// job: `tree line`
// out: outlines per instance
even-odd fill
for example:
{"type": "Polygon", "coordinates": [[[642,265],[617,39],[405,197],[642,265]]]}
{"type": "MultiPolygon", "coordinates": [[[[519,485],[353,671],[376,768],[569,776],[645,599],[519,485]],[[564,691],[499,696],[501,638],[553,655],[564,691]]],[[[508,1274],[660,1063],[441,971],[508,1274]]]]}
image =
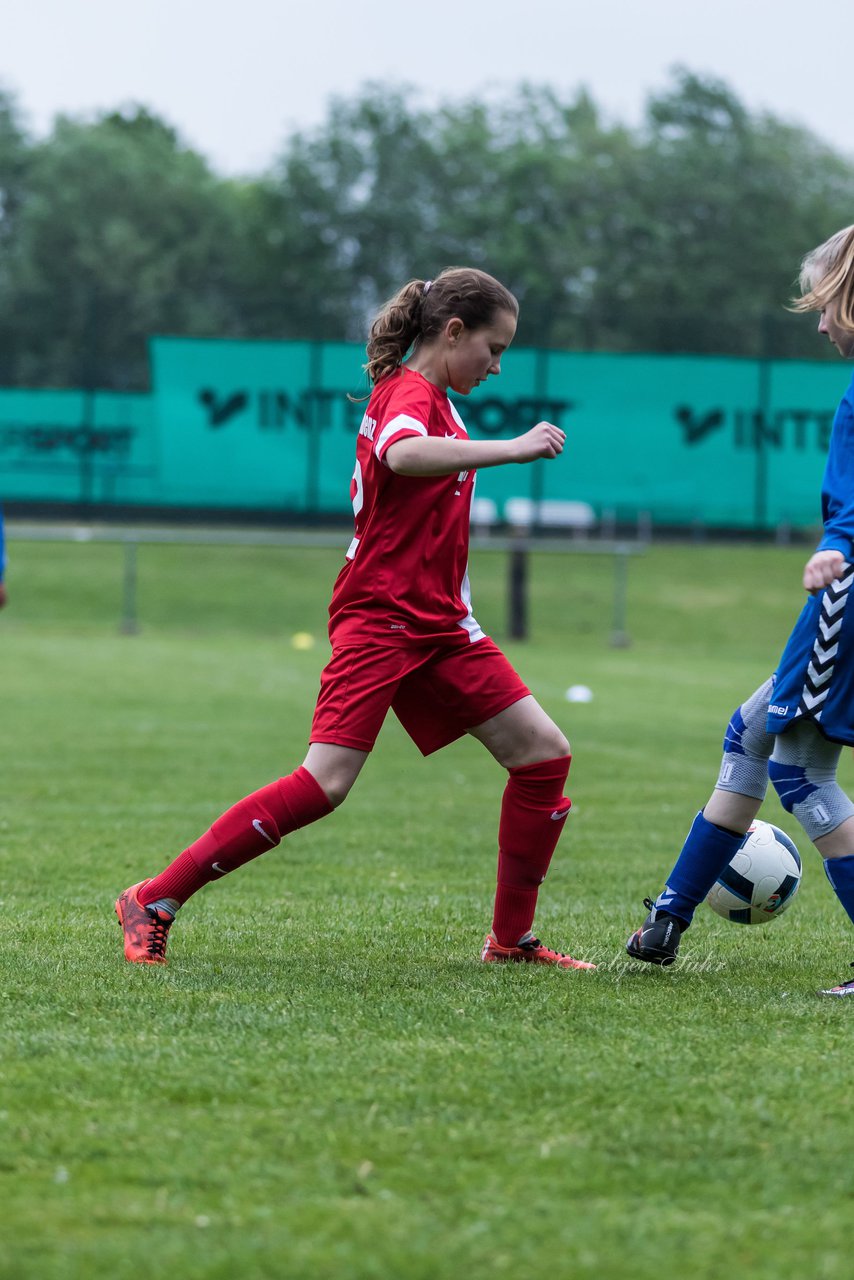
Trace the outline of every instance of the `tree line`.
{"type": "Polygon", "coordinates": [[[565,98],[552,89],[522,84],[498,101],[465,100],[427,111],[411,89],[368,83],[354,97],[334,99],[321,126],[289,135],[269,172],[245,179],[222,178],[168,124],[143,107],[128,107],[85,120],[59,116],[46,140],[28,138],[15,98],[0,89],[0,386],[148,388],[147,339],[151,334],[362,341],[371,311],[407,278],[432,276],[444,265],[470,263],[495,273],[518,295],[522,308],[517,344],[587,350],[821,357],[811,319],[786,313],[803,252],[854,218],[854,163],[809,132],[767,113],[750,113],[724,82],[677,68],[663,90],[650,96],[638,127],[608,121],[585,90],[565,98]]]}

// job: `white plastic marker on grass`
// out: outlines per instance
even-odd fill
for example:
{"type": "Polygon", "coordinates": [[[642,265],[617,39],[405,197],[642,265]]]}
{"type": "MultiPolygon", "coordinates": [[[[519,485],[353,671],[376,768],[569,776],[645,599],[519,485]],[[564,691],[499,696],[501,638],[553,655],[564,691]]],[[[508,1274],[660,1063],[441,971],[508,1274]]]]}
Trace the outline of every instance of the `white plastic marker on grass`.
{"type": "Polygon", "coordinates": [[[566,691],[565,698],[568,702],[575,703],[586,703],[592,701],[593,694],[590,688],[585,685],[577,684],[569,687],[566,691]]]}

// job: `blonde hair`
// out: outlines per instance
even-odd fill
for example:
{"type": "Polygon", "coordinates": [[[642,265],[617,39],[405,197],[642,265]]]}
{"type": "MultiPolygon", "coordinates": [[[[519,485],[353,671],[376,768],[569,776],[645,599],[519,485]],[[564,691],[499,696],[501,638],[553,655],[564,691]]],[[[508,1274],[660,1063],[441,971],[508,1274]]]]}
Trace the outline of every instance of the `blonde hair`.
{"type": "Polygon", "coordinates": [[[451,318],[459,317],[467,328],[474,330],[490,324],[498,311],[507,311],[517,317],[519,308],[515,296],[492,276],[476,268],[448,267],[432,280],[411,279],[382,307],[372,324],[367,345],[367,361],[364,368],[373,385],[400,368],[407,353],[415,343],[437,336],[451,318]]]}
{"type": "Polygon", "coordinates": [[[836,233],[806,255],[802,262],[799,279],[801,296],[791,302],[791,309],[798,312],[821,311],[834,299],[838,301],[836,319],[842,327],[854,331],[854,223],[836,233]]]}

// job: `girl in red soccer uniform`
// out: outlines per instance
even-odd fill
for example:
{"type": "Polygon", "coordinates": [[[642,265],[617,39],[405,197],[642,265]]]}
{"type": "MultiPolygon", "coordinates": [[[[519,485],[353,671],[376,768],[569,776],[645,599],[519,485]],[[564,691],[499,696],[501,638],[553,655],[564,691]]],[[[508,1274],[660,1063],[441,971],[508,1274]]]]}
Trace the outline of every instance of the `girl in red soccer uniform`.
{"type": "Polygon", "coordinates": [[[509,774],[501,803],[497,887],[492,926],[480,954],[485,962],[522,961],[585,970],[595,966],[543,946],[532,932],[536,900],[571,804],[563,794],[570,763],[569,743],[472,615],[467,570],[470,509],[476,468],[554,458],[564,449],[565,432],[545,421],[510,441],[471,441],[447,392],[464,395],[500,369],[501,357],[516,333],[518,302],[496,279],[476,269],[450,268],[431,281],[410,281],[382,309],[369,332],[367,371],[374,388],[359,430],[352,486],[355,530],[329,604],[332,658],[324,670],[306,756],[301,767],[236,803],[159,875],[126,889],[115,902],[129,962],[164,963],[167,937],[177,911],[194,892],[277,845],[289,833],[323,817],[343,802],[366,760],[389,708],[393,710],[422,753],[428,755],[468,732],[482,743],[509,774]]]}

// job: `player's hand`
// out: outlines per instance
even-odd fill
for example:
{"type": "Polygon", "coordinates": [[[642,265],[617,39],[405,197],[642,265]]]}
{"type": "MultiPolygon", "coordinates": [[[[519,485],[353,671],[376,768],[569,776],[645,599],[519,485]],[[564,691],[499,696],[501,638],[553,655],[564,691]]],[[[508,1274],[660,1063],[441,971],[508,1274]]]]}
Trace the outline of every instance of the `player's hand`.
{"type": "Polygon", "coordinates": [[[565,432],[553,424],[542,421],[526,433],[516,438],[514,442],[516,449],[516,460],[520,462],[528,462],[541,458],[554,458],[562,452],[566,437],[565,432]]]}
{"type": "Polygon", "coordinates": [[[803,586],[809,593],[814,595],[821,591],[837,578],[842,576],[847,564],[844,556],[840,551],[829,549],[815,552],[806,565],[803,574],[803,586]]]}

